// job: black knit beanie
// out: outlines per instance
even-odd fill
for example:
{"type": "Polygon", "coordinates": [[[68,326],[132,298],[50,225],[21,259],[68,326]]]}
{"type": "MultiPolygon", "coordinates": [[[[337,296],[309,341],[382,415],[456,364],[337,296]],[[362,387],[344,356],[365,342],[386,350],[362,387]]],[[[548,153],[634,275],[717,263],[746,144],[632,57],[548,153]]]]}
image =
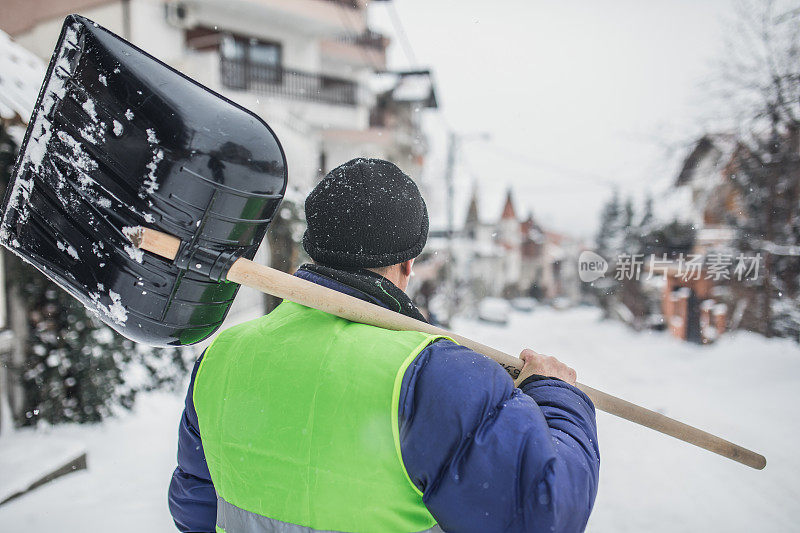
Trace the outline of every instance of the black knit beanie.
{"type": "Polygon", "coordinates": [[[429,225],[426,205],[415,183],[395,165],[385,160],[356,158],[334,169],[311,191],[305,202],[307,229],[303,238],[303,246],[310,257],[318,263],[334,267],[355,268],[373,268],[396,264],[413,258],[420,254],[426,242],[429,225]]]}

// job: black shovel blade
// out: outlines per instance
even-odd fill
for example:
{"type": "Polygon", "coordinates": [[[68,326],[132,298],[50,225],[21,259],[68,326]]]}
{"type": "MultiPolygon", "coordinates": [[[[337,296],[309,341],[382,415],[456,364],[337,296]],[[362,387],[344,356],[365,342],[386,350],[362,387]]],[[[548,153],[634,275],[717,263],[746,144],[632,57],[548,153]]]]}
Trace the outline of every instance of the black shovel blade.
{"type": "Polygon", "coordinates": [[[253,258],[286,188],[287,173],[284,152],[270,127],[256,115],[209,90],[88,19],[73,14],[66,19],[23,142],[3,206],[0,242],[64,288],[112,327],[130,339],[154,345],[191,344],[205,339],[220,326],[239,288],[235,283],[219,282],[132,247],[122,232],[125,227],[144,225],[171,234],[205,252],[253,258]]]}

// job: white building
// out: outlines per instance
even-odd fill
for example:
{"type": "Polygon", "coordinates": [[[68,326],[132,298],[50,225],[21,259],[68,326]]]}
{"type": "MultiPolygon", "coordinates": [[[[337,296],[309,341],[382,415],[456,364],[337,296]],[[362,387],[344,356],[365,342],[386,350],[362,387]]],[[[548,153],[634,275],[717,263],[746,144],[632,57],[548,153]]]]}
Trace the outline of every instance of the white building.
{"type": "Polygon", "coordinates": [[[115,32],[184,73],[262,116],[277,133],[287,154],[291,185],[300,189],[311,187],[320,174],[355,156],[365,155],[391,158],[412,175],[419,175],[423,145],[416,120],[407,120],[416,110],[437,105],[428,72],[385,74],[387,38],[368,29],[366,18],[366,0],[115,0],[53,0],[46,2],[25,1],[8,3],[19,6],[7,22],[2,15],[11,16],[9,6],[0,13],[0,27],[7,26],[15,40],[44,59],[49,59],[65,14],[76,11],[115,32]],[[388,108],[397,111],[394,121],[385,116],[388,108]]]}
{"type": "MultiPolygon", "coordinates": [[[[48,61],[66,14],[77,12],[116,33],[180,71],[262,116],[275,131],[287,155],[290,188],[286,197],[299,202],[322,175],[334,167],[358,155],[390,159],[412,176],[420,177],[426,146],[419,124],[420,110],[437,106],[430,72],[387,72],[386,51],[389,39],[368,29],[365,0],[6,0],[0,5],[0,28],[9,33],[18,43],[48,61]]],[[[238,321],[263,313],[264,298],[254,291],[242,290],[228,319],[238,321]]],[[[255,260],[269,264],[269,255],[263,248],[255,260]]]]}

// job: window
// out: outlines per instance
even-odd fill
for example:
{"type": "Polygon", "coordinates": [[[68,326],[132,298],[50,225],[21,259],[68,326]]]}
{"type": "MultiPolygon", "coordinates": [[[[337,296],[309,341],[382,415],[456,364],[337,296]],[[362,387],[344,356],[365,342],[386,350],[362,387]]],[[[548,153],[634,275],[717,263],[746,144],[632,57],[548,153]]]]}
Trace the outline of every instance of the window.
{"type": "Polygon", "coordinates": [[[221,52],[222,57],[226,59],[233,60],[244,61],[246,57],[246,48],[242,39],[236,38],[229,35],[224,37],[222,41],[221,52]]]}
{"type": "Polygon", "coordinates": [[[266,43],[260,42],[252,38],[249,43],[249,59],[251,63],[261,65],[269,65],[276,68],[280,67],[281,57],[281,51],[280,46],[274,43],[266,43]]]}
{"type": "Polygon", "coordinates": [[[282,51],[280,43],[261,41],[254,38],[245,38],[226,34],[222,41],[220,49],[221,58],[228,66],[227,80],[229,85],[239,88],[249,88],[251,84],[266,83],[280,83],[282,79],[282,51]]]}

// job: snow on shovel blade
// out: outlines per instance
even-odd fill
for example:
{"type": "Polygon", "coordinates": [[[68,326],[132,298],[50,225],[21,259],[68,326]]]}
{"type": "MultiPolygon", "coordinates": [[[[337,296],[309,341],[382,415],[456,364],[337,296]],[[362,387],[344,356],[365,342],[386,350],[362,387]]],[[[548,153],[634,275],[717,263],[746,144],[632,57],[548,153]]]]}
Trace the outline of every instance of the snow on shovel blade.
{"type": "Polygon", "coordinates": [[[0,227],[0,242],[64,288],[111,326],[130,339],[155,345],[191,344],[209,336],[221,325],[239,285],[215,280],[134,248],[123,234],[124,227],[146,225],[174,235],[187,244],[182,263],[201,261],[195,250],[206,259],[220,254],[253,258],[286,188],[286,161],[281,147],[273,132],[259,117],[205,88],[86,18],[72,15],[66,19],[43,84],[6,195],[0,227]]]}

